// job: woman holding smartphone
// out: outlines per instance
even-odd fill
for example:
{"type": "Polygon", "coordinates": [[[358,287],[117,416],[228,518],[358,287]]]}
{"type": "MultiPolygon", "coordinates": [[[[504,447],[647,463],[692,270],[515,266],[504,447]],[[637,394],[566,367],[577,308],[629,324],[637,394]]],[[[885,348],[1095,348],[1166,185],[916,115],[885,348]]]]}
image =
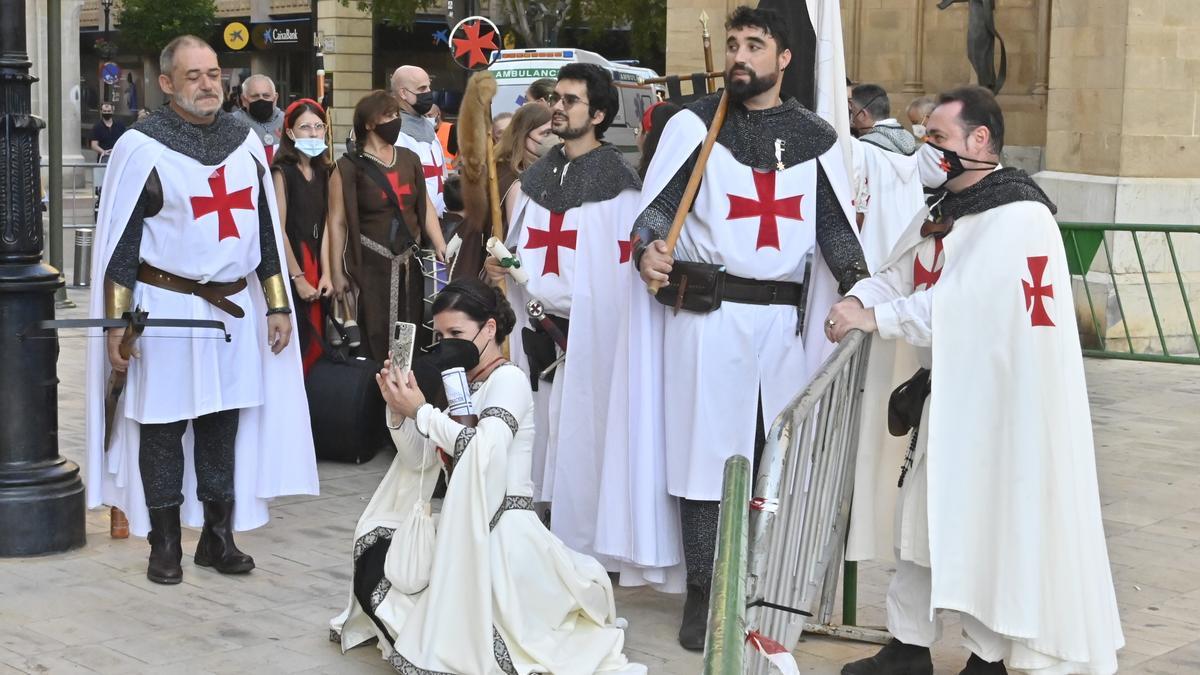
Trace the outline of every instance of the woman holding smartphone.
{"type": "Polygon", "coordinates": [[[388,406],[388,424],[399,452],[356,527],[353,596],[349,608],[331,622],[334,637],[345,650],[376,637],[384,657],[399,672],[496,673],[645,673],[644,667],[628,663],[623,653],[624,630],[617,627],[611,582],[600,562],[570,550],[545,528],[533,511],[530,469],[534,411],[528,376],[504,358],[500,346],[515,324],[515,314],[502,293],[473,278],[454,281],[437,296],[433,308],[434,330],[441,343],[427,358],[440,361],[439,369],[462,368],[477,423],[473,427],[430,405],[412,373],[401,374],[388,364],[377,379],[388,406]],[[430,496],[438,470],[451,476],[441,510],[426,585],[416,590],[391,573],[413,542],[405,540],[403,522],[430,496]]]}

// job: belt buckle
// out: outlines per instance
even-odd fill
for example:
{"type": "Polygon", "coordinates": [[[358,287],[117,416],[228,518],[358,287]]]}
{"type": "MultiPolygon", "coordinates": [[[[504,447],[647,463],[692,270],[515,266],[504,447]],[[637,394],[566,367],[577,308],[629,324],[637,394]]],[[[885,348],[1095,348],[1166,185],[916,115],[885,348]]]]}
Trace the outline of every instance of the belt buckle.
{"type": "Polygon", "coordinates": [[[768,304],[774,303],[777,297],[779,292],[779,288],[777,284],[769,284],[764,287],[769,290],[768,304]]]}

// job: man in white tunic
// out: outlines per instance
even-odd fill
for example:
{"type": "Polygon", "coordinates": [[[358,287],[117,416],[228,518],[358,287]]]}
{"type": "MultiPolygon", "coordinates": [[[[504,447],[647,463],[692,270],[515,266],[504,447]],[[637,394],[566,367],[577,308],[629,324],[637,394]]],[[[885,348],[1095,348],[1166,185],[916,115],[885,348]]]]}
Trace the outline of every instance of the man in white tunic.
{"type": "Polygon", "coordinates": [[[441,218],[445,211],[444,186],[447,173],[446,163],[442,146],[436,135],[436,126],[425,116],[434,107],[434,96],[431,86],[431,79],[426,71],[416,66],[404,65],[395,70],[390,81],[392,93],[400,105],[401,132],[395,145],[407,148],[417,154],[421,161],[428,194],[437,217],[441,218]]]}
{"type": "MultiPolygon", "coordinates": [[[[672,260],[664,242],[718,103],[717,95],[704,98],[673,117],[665,128],[643,188],[643,210],[633,230],[635,256],[644,282],[666,282],[673,269],[689,276],[688,288],[703,291],[705,280],[724,273],[724,288],[719,307],[691,305],[685,287],[680,311],[667,314],[660,343],[667,474],[669,493],[681,498],[688,596],[679,638],[685,649],[703,649],[724,460],[733,455],[754,456],[765,438],[763,432],[793,396],[803,389],[830,349],[818,323],[839,294],[868,272],[851,221],[848,176],[835,130],[792,98],[780,97],[781,74],[791,61],[786,23],[775,11],[740,7],[727,21],[726,76],[730,105],[672,260]]],[[[680,284],[659,291],[660,298],[680,295],[680,284]]]]}
{"type": "Polygon", "coordinates": [[[844,666],[843,675],[932,674],[929,646],[940,637],[940,611],[959,611],[970,656],[963,675],[1006,673],[1006,666],[1035,674],[1114,673],[1117,668],[1116,652],[1123,642],[1102,527],[1090,417],[1067,260],[1050,201],[1025,173],[998,166],[1004,131],[1002,112],[989,90],[966,86],[942,95],[929,121],[929,142],[920,150],[922,181],[929,188],[944,188],[931,199],[931,217],[914,221],[876,276],[858,283],[830,313],[825,324],[830,339],[839,340],[852,328],[915,344],[924,367],[931,369],[929,398],[918,397],[900,415],[916,430],[902,469],[895,541],[897,568],[887,594],[888,626],[894,639],[873,657],[844,666]]]}
{"type": "Polygon", "coordinates": [[[109,504],[127,511],[133,533],[149,536],[151,550],[147,576],[156,583],[173,584],[182,581],[180,511],[189,525],[204,525],[193,560],[223,573],[246,573],[254,567],[253,559],[236,548],[232,533],[267,523],[266,499],[283,494],[317,494],[317,478],[298,348],[289,338],[294,331],[288,289],[281,272],[280,229],[263,147],[253,131],[221,111],[221,72],[214,51],[199,38],[184,35],[162,52],[160,84],[171,103],[137,124],[114,148],[99,214],[91,307],[92,316],[118,319],[137,307],[153,318],[223,321],[231,338],[227,343],[202,330],[147,329],[131,360],[122,357],[118,348],[125,329],[110,329],[106,338],[89,344],[87,429],[90,505],[109,504]],[[106,429],[103,403],[109,370],[127,371],[128,381],[115,409],[111,431],[106,429]]]}
{"type": "MultiPolygon", "coordinates": [[[[601,140],[619,109],[618,92],[609,73],[593,64],[571,64],[561,69],[552,97],[552,130],[564,141],[521,175],[519,196],[513,208],[507,246],[517,254],[529,279],[527,286],[507,284],[514,305],[523,310],[530,299],[537,299],[568,340],[565,361],[552,371],[551,383],[538,378],[563,352],[540,322],[521,317],[524,329],[512,336],[512,355],[530,373],[536,392],[538,419],[532,476],[541,501],[552,503],[551,530],[574,550],[597,557],[627,585],[649,583],[667,587],[667,570],[682,563],[675,503],[666,493],[662,467],[651,464],[632,476],[632,466],[642,467],[649,455],[631,457],[627,425],[629,392],[623,373],[627,347],[620,337],[625,331],[634,276],[630,262],[629,231],[639,200],[640,179],[616,147],[601,140]],[[641,535],[652,543],[640,547],[641,535]]],[[[499,271],[494,259],[488,263],[494,274],[499,271]]]]}

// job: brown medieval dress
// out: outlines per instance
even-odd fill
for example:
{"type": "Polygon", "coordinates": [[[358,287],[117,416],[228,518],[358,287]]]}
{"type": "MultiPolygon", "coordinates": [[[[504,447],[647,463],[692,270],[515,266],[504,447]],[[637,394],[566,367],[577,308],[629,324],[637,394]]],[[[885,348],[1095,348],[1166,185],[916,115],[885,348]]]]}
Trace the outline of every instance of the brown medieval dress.
{"type": "Polygon", "coordinates": [[[395,161],[391,167],[381,165],[368,155],[344,156],[336,163],[341,176],[347,224],[346,268],[358,292],[358,323],[364,335],[360,355],[380,361],[387,357],[393,322],[402,321],[421,325],[424,313],[423,280],[419,261],[415,255],[415,245],[421,241],[421,225],[425,222],[427,198],[422,166],[418,155],[404,148],[396,147],[395,161]],[[363,167],[369,162],[385,176],[399,201],[399,215],[381,187],[363,167]]]}

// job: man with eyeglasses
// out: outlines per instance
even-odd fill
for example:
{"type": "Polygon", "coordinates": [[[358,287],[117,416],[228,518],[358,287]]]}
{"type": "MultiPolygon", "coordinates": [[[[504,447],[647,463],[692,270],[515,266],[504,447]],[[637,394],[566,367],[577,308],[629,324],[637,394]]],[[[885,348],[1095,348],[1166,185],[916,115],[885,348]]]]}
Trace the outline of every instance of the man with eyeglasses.
{"type": "Polygon", "coordinates": [[[753,458],[764,444],[764,428],[809,381],[831,349],[819,322],[838,296],[868,272],[851,222],[850,187],[835,130],[793,98],[781,98],[782,73],[792,62],[786,19],[773,10],[737,7],[726,23],[725,80],[730,104],[678,242],[673,255],[664,244],[718,106],[719,95],[704,97],[673,117],[666,126],[645,180],[642,211],[633,230],[635,260],[645,283],[668,284],[655,296],[672,307],[664,313],[660,378],[668,491],[680,500],[687,578],[687,596],[678,638],[683,648],[699,651],[704,646],[724,461],[735,454],[753,458]]]}
{"type": "MultiPolygon", "coordinates": [[[[625,453],[628,391],[625,374],[627,348],[620,340],[629,318],[630,296],[635,292],[629,258],[628,230],[639,201],[640,180],[617,147],[601,140],[619,110],[618,92],[608,71],[594,64],[572,63],[560,69],[554,91],[545,99],[551,110],[551,131],[563,140],[521,175],[507,245],[518,257],[529,282],[523,287],[511,281],[506,288],[514,307],[523,307],[536,298],[566,339],[565,362],[555,365],[565,353],[541,322],[522,317],[511,339],[513,358],[531,374],[538,414],[532,473],[537,501],[552,503],[551,530],[573,549],[597,558],[612,572],[621,572],[623,584],[663,583],[668,568],[679,563],[677,519],[667,518],[661,525],[647,512],[638,513],[649,539],[662,536],[665,546],[649,546],[651,556],[634,555],[628,550],[630,499],[630,467],[624,456],[605,453],[610,442],[625,453]],[[605,536],[606,521],[612,523],[612,536],[605,536]]],[[[664,478],[654,511],[670,513],[664,478]]],[[[486,264],[493,279],[501,270],[493,259],[486,264]]]]}
{"type": "Polygon", "coordinates": [[[401,132],[397,138],[396,145],[413,151],[421,160],[428,194],[438,219],[445,213],[444,184],[447,174],[446,161],[442,144],[438,138],[436,125],[424,116],[434,108],[434,96],[431,86],[431,78],[425,70],[417,66],[403,65],[395,70],[390,80],[391,92],[400,105],[401,132]]]}
{"type": "Polygon", "coordinates": [[[121,137],[112,150],[97,222],[98,263],[93,270],[91,317],[126,321],[131,311],[144,310],[150,318],[222,321],[230,339],[214,339],[213,329],[147,327],[131,353],[121,350],[126,328],[109,328],[105,339],[88,341],[87,386],[88,506],[111,505],[126,511],[133,534],[150,539],[147,578],[162,585],[182,582],[181,522],[203,527],[193,562],[226,575],[250,572],[256,563],[235,545],[232,532],[263,526],[269,519],[267,500],[286,494],[316,494],[318,486],[312,440],[289,292],[281,264],[284,256],[274,191],[263,147],[256,134],[222,110],[221,70],[215,51],[200,38],[185,35],[170,42],[161,53],[159,85],[169,100],[121,137]],[[107,383],[112,372],[126,372],[127,381],[109,421],[104,413],[107,383]],[[186,457],[192,457],[195,493],[183,495],[186,457]]]}

